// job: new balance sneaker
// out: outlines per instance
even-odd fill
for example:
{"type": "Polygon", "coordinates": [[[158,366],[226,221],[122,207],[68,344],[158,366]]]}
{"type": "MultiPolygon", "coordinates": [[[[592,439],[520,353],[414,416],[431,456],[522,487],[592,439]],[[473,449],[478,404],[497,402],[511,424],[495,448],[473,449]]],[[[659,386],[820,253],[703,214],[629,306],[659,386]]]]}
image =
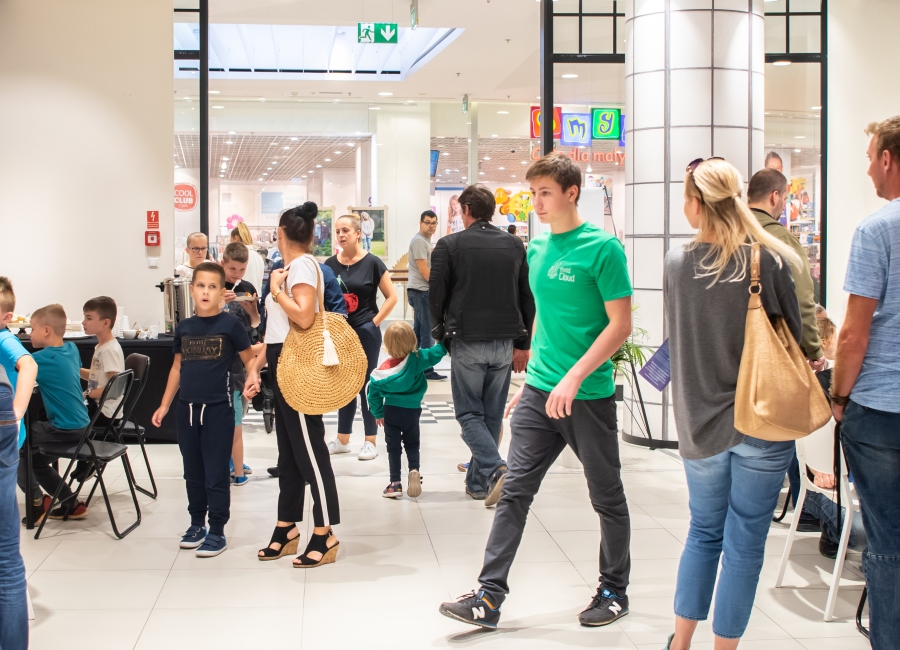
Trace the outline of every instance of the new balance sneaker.
{"type": "Polygon", "coordinates": [[[226,539],[224,536],[213,534],[207,534],[206,538],[202,542],[195,552],[196,557],[213,557],[218,555],[225,551],[227,547],[226,539]]]}
{"type": "Polygon", "coordinates": [[[627,595],[620,597],[610,590],[605,588],[601,585],[587,608],[579,614],[579,622],[584,626],[596,627],[610,624],[629,613],[629,603],[627,595]]]}
{"type": "Polygon", "coordinates": [[[342,444],[336,437],[327,444],[330,455],[349,453],[351,450],[350,446],[342,444]]]}
{"type": "Polygon", "coordinates": [[[415,498],[421,496],[422,492],[422,478],[418,469],[410,469],[408,476],[408,483],[407,492],[408,496],[415,498]]]}
{"type": "Polygon", "coordinates": [[[357,458],[362,461],[372,460],[378,456],[378,453],[375,445],[367,440],[363,445],[357,458]]]}
{"type": "Polygon", "coordinates": [[[495,505],[501,497],[503,484],[508,471],[506,465],[501,465],[490,478],[487,487],[487,493],[484,506],[489,507],[495,505]]]}
{"type": "Polygon", "coordinates": [[[443,602],[438,611],[445,616],[469,624],[486,628],[496,629],[500,616],[499,608],[494,608],[482,590],[476,594],[474,591],[459,597],[455,602],[443,602]]]}
{"type": "Polygon", "coordinates": [[[180,542],[180,548],[187,549],[191,549],[199,547],[203,542],[207,534],[207,528],[200,526],[191,525],[184,534],[180,542]]]}
{"type": "Polygon", "coordinates": [[[63,505],[51,511],[48,515],[49,519],[60,520],[64,519],[71,520],[77,520],[84,519],[88,514],[88,510],[84,502],[79,502],[73,505],[63,505]]]}
{"type": "Polygon", "coordinates": [[[241,486],[246,485],[249,481],[249,477],[245,475],[240,476],[232,476],[232,484],[235,486],[241,486]]]}

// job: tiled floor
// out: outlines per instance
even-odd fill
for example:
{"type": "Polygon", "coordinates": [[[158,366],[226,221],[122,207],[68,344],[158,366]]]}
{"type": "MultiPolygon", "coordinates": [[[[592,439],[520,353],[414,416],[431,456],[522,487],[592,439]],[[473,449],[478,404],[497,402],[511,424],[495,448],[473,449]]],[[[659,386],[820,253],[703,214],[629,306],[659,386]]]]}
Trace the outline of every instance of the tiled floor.
{"type": "MultiPolygon", "coordinates": [[[[456,464],[467,456],[453,419],[423,425],[422,447],[424,494],[418,499],[386,500],[379,495],[387,481],[387,459],[382,445],[377,460],[360,463],[354,453],[333,457],[344,521],[337,529],[342,548],[336,564],[309,571],[293,570],[288,559],[262,564],[255,551],[266,544],[274,524],[277,484],[264,470],[275,461],[275,435],[265,435],[259,416],[246,435],[247,462],[256,470],[247,486],[232,489],[232,518],[226,530],[230,549],[217,558],[202,560],[177,547],[178,538],[188,523],[178,447],[156,445],[149,450],[161,493],[157,501],[141,496],[143,523],[126,540],[115,540],[100,501],[83,522],[49,522],[40,541],[23,532],[22,547],[36,619],[31,623],[33,649],[152,650],[185,647],[388,649],[449,647],[503,649],[582,647],[659,650],[672,627],[672,602],[678,560],[688,526],[687,491],[678,456],[622,445],[622,464],[633,524],[631,614],[603,630],[582,628],[575,619],[596,588],[599,531],[577,460],[567,450],[549,473],[534,505],[511,577],[512,593],[504,605],[500,630],[486,633],[439,616],[438,604],[474,588],[493,513],[465,496],[456,464]]],[[[753,614],[742,648],[765,650],[861,650],[868,646],[851,621],[862,587],[857,575],[846,572],[834,623],[821,621],[832,563],[817,554],[815,536],[806,535],[797,543],[783,589],[773,588],[787,525],[773,524],[753,614]]],[[[431,384],[426,403],[451,402],[449,382],[431,384]]],[[[693,649],[712,649],[710,623],[701,623],[693,649]]],[[[120,493],[113,498],[123,521],[129,516],[130,497],[120,493]]],[[[125,482],[116,480],[112,490],[125,490],[125,482]]],[[[122,471],[109,469],[110,479],[122,471]]]]}

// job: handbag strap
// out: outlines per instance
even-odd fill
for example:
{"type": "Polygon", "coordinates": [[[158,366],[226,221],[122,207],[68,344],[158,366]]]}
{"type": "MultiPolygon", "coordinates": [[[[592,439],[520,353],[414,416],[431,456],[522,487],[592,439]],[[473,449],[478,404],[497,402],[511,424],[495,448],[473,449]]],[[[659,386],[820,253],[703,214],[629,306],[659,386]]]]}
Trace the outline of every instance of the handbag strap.
{"type": "Polygon", "coordinates": [[[750,273],[751,278],[750,289],[751,293],[759,294],[762,290],[762,286],[760,280],[760,268],[761,248],[759,242],[753,242],[751,246],[750,273]]]}
{"type": "Polygon", "coordinates": [[[318,305],[318,309],[323,315],[322,321],[325,331],[327,331],[327,325],[324,316],[325,307],[324,296],[324,279],[322,270],[314,256],[310,254],[307,254],[303,256],[309,258],[315,268],[317,273],[316,286],[316,290],[318,305]]]}

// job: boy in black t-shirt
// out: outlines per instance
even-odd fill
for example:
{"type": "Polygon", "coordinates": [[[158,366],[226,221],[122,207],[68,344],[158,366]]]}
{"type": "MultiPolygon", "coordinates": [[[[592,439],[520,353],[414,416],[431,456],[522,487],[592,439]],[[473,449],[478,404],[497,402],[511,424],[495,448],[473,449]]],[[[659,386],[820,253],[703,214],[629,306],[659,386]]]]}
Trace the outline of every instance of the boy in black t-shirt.
{"type": "Polygon", "coordinates": [[[174,360],[162,402],[152,419],[153,424],[159,427],[180,387],[179,399],[176,409],[179,448],[182,453],[191,524],[181,540],[180,548],[196,548],[197,557],[212,557],[226,550],[224,527],[229,518],[230,494],[229,461],[233,440],[234,408],[231,377],[236,355],[247,365],[254,357],[249,338],[243,324],[235,317],[220,310],[225,292],[225,273],[220,265],[207,262],[194,268],[191,289],[197,315],[181,322],[177,327],[174,340],[174,360]],[[207,535],[206,523],[207,511],[209,516],[209,530],[207,535]]]}
{"type": "MultiPolygon", "coordinates": [[[[250,253],[243,243],[235,242],[228,245],[223,252],[222,265],[226,276],[224,300],[226,311],[240,320],[254,346],[254,355],[262,348],[257,331],[260,324],[260,317],[256,288],[250,283],[243,279],[247,269],[250,253]]],[[[244,412],[242,396],[246,375],[242,361],[236,357],[232,371],[232,385],[235,409],[234,438],[230,468],[233,486],[244,486],[249,480],[246,474],[252,473],[251,468],[244,463],[243,429],[242,425],[244,412]]]]}

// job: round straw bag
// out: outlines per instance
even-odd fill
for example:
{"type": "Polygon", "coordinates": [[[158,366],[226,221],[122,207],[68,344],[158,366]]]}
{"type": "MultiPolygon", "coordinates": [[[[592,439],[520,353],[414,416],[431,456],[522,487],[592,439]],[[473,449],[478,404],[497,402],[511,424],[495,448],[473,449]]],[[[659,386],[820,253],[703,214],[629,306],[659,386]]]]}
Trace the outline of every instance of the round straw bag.
{"type": "Polygon", "coordinates": [[[368,362],[357,334],[342,315],[324,311],[324,293],[322,272],[312,255],[307,255],[313,263],[318,273],[316,290],[319,308],[312,325],[304,330],[291,321],[291,329],[286,338],[279,360],[277,379],[280,390],[287,403],[298,412],[309,415],[320,415],[334,411],[350,403],[363,387],[368,362]]]}

